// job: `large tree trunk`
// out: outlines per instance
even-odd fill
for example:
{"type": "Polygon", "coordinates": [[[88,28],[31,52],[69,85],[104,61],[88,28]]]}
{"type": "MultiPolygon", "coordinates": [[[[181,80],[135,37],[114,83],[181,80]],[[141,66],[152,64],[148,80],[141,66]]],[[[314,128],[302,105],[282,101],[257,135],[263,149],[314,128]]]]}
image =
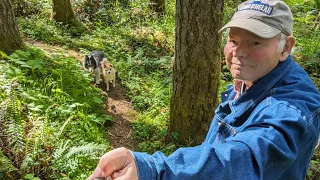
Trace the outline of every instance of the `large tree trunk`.
{"type": "Polygon", "coordinates": [[[74,13],[71,7],[71,3],[70,0],[52,0],[53,4],[53,19],[57,22],[62,22],[66,24],[73,24],[76,20],[74,13]]]}
{"type": "Polygon", "coordinates": [[[22,41],[15,19],[11,2],[10,1],[12,0],[0,0],[0,50],[6,53],[6,54],[10,54],[16,50],[20,49],[24,49],[24,44],[22,41]]]}
{"type": "Polygon", "coordinates": [[[175,47],[175,58],[173,70],[173,90],[171,99],[170,112],[169,135],[173,133],[179,133],[178,143],[183,144],[193,145],[201,143],[204,139],[214,114],[215,108],[218,103],[218,89],[220,78],[220,68],[221,64],[220,51],[221,37],[217,31],[222,27],[223,15],[223,0],[213,0],[191,1],[177,0],[176,7],[176,24],[175,47]]]}
{"type": "Polygon", "coordinates": [[[150,0],[151,6],[152,9],[159,14],[164,14],[165,8],[165,0],[150,0]]]}

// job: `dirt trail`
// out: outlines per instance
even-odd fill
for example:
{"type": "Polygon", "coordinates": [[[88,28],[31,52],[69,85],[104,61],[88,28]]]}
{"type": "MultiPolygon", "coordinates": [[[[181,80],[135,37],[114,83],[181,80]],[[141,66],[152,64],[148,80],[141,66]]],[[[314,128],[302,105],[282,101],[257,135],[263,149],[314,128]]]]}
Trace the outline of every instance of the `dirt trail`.
{"type": "MultiPolygon", "coordinates": [[[[130,149],[134,149],[133,129],[130,123],[135,117],[137,113],[133,109],[130,100],[126,96],[125,90],[120,84],[116,83],[116,87],[114,89],[111,85],[108,95],[108,101],[104,103],[108,106],[107,113],[113,117],[113,122],[105,128],[107,133],[106,137],[109,137],[110,142],[113,148],[122,147],[126,147],[130,149]]],[[[54,54],[62,54],[66,56],[66,57],[70,57],[74,58],[80,62],[84,59],[84,55],[76,51],[63,48],[64,47],[49,45],[44,43],[40,41],[29,39],[25,39],[24,42],[28,45],[35,46],[54,54]]],[[[101,85],[100,88],[105,91],[105,86],[101,85]]]]}

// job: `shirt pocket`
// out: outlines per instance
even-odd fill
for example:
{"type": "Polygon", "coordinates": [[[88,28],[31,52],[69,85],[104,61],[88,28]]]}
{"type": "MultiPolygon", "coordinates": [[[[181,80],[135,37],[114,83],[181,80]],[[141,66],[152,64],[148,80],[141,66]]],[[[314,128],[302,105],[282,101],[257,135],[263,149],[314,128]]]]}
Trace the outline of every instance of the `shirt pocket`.
{"type": "Polygon", "coordinates": [[[234,127],[227,123],[220,120],[218,120],[218,130],[217,135],[215,141],[217,143],[224,143],[227,138],[232,136],[236,135],[237,132],[235,127],[234,127]]]}

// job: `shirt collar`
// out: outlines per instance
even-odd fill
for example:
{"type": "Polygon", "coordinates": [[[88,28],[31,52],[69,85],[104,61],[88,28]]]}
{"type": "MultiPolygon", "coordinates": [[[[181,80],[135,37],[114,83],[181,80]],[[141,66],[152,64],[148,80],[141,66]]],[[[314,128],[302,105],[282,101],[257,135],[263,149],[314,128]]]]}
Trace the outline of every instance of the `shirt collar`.
{"type": "Polygon", "coordinates": [[[255,107],[256,104],[260,102],[263,97],[264,99],[266,95],[275,84],[287,73],[288,73],[289,69],[292,68],[293,61],[291,56],[287,56],[289,57],[284,61],[279,63],[273,70],[263,77],[259,79],[248,89],[238,98],[233,101],[230,101],[230,107],[233,113],[235,118],[240,116],[241,115],[249,109],[253,107],[255,107]]]}

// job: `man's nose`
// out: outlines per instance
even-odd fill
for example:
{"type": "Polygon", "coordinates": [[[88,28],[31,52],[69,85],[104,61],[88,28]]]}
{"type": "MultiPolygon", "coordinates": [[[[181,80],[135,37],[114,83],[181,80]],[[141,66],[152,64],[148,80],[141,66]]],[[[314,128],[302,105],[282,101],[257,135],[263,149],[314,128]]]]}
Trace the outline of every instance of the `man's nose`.
{"type": "Polygon", "coordinates": [[[241,44],[237,44],[239,45],[235,47],[233,51],[233,56],[236,57],[246,57],[248,55],[248,51],[246,47],[244,46],[246,45],[241,44]]]}

